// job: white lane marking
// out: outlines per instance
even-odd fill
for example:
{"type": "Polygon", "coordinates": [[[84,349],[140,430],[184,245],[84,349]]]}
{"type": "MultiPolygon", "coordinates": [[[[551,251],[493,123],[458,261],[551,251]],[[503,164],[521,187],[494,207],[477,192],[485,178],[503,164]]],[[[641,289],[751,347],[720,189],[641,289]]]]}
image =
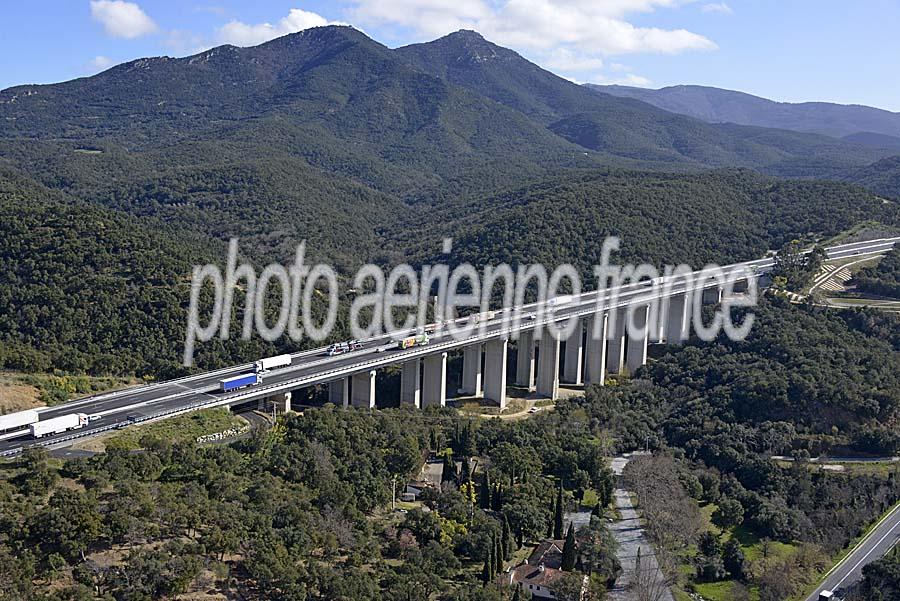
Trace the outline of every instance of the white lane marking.
{"type": "Polygon", "coordinates": [[[867,537],[862,540],[840,561],[829,569],[820,580],[820,585],[812,595],[807,599],[812,599],[816,597],[818,590],[822,588],[831,574],[841,567],[846,562],[850,559],[855,551],[868,540],[868,539],[886,520],[890,519],[893,514],[900,509],[900,504],[896,504],[894,508],[879,520],[874,526],[867,537]]]}
{"type": "Polygon", "coordinates": [[[840,588],[841,584],[853,573],[868,556],[872,554],[885,539],[900,525],[900,521],[896,522],[871,548],[848,572],[835,586],[835,589],[840,588]]]}

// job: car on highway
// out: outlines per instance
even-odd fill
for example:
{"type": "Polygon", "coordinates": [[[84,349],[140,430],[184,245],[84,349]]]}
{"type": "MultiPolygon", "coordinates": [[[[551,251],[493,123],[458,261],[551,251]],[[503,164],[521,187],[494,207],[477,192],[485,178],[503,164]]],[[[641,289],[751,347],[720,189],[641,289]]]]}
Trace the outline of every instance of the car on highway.
{"type": "Polygon", "coordinates": [[[331,356],[342,354],[361,349],[362,347],[362,343],[356,340],[346,341],[348,342],[335,343],[326,348],[326,355],[331,356]]]}

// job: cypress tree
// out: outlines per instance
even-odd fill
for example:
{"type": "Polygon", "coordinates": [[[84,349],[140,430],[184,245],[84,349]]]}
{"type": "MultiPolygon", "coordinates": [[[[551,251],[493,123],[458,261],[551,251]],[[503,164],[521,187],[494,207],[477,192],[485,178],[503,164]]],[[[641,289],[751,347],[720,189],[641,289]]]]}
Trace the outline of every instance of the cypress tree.
{"type": "Polygon", "coordinates": [[[469,457],[462,457],[462,463],[460,481],[461,484],[467,482],[471,480],[471,469],[469,457]]]}
{"type": "Polygon", "coordinates": [[[482,574],[482,580],[484,587],[490,582],[492,577],[491,575],[490,552],[485,557],[483,569],[482,574]]]}
{"type": "Polygon", "coordinates": [[[502,485],[498,484],[492,497],[492,501],[491,505],[492,509],[496,511],[500,511],[502,507],[503,493],[502,485]]]}
{"type": "Polygon", "coordinates": [[[444,455],[444,460],[442,474],[442,482],[447,482],[455,480],[456,476],[456,469],[455,464],[450,453],[444,455]]]}
{"type": "Polygon", "coordinates": [[[499,537],[497,537],[495,532],[494,537],[494,545],[496,561],[496,573],[498,574],[502,573],[503,569],[504,559],[504,555],[501,546],[501,541],[499,537]]]}
{"type": "Polygon", "coordinates": [[[554,519],[556,511],[555,499],[551,501],[550,514],[550,518],[548,519],[548,523],[546,536],[550,539],[553,535],[554,525],[554,519]]]}
{"type": "Polygon", "coordinates": [[[489,554],[490,578],[492,579],[497,572],[496,567],[496,563],[495,546],[494,541],[492,536],[489,547],[488,556],[489,554]]]}
{"type": "Polygon", "coordinates": [[[560,480],[555,507],[553,527],[553,538],[557,540],[561,539],[563,536],[564,523],[563,518],[563,489],[562,482],[560,480]]]}
{"type": "Polygon", "coordinates": [[[516,588],[512,598],[512,601],[520,601],[520,597],[521,585],[520,583],[516,588]]]}
{"type": "Polygon", "coordinates": [[[523,532],[521,528],[519,528],[518,530],[517,528],[515,540],[516,541],[517,549],[521,549],[523,547],[524,541],[524,537],[523,532]]]}
{"type": "Polygon", "coordinates": [[[505,513],[502,518],[502,527],[501,546],[504,560],[508,560],[511,554],[512,550],[511,529],[505,513]]]}
{"type": "Polygon", "coordinates": [[[576,543],[573,524],[570,522],[567,532],[562,553],[561,569],[565,571],[570,571],[574,570],[577,558],[576,543]]]}
{"type": "Polygon", "coordinates": [[[491,503],[492,487],[489,472],[485,471],[483,476],[479,498],[479,507],[486,510],[491,508],[491,503]]]}
{"type": "Polygon", "coordinates": [[[431,451],[436,453],[439,450],[440,444],[438,440],[438,433],[436,428],[432,428],[430,431],[430,441],[429,445],[431,451]]]}

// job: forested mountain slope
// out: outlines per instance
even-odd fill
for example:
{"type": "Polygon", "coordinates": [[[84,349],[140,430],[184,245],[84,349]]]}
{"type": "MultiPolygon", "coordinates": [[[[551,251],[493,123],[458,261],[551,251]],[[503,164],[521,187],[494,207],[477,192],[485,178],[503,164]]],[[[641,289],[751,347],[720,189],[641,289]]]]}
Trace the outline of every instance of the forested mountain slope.
{"type": "Polygon", "coordinates": [[[879,161],[867,166],[850,171],[840,179],[860,185],[893,199],[900,199],[900,156],[894,156],[879,161]]]}
{"type": "Polygon", "coordinates": [[[116,149],[131,156],[163,149],[174,163],[189,157],[252,160],[289,157],[406,200],[438,200],[460,194],[484,192],[554,170],[610,164],[676,169],[716,166],[740,166],[799,176],[831,174],[884,157],[885,151],[819,136],[769,130],[725,128],[664,111],[641,102],[598,94],[558,77],[471,32],[460,32],[424,45],[391,50],[349,27],[331,26],[306,30],[251,48],[223,46],[184,59],[148,58],[122,64],[95,76],[52,85],[14,87],[0,92],[0,157],[17,166],[43,161],[51,174],[66,160],[34,141],[67,141],[72,149],[116,149]],[[30,141],[28,149],[20,148],[22,138],[30,141]]]}
{"type": "MultiPolygon", "coordinates": [[[[7,170],[0,170],[0,341],[0,366],[27,371],[47,371],[52,368],[74,372],[162,375],[175,373],[183,342],[191,269],[225,252],[223,244],[184,229],[104,209],[45,188],[7,170]]],[[[205,360],[209,365],[222,356],[233,358],[243,353],[260,352],[258,342],[214,344],[207,347],[205,360]]]]}
{"type": "Polygon", "coordinates": [[[657,163],[684,163],[707,166],[749,167],[776,174],[795,175],[819,175],[837,171],[856,161],[869,162],[885,152],[819,136],[776,130],[718,126],[654,107],[642,102],[595,92],[550,73],[510,50],[491,43],[474,31],[460,31],[431,42],[403,47],[395,51],[420,69],[484,95],[540,121],[561,136],[584,147],[621,157],[657,163]],[[803,167],[796,163],[799,158],[806,163],[803,167]]]}
{"type": "Polygon", "coordinates": [[[710,261],[724,264],[757,257],[795,238],[808,239],[831,235],[867,218],[900,226],[900,207],[855,186],[829,182],[777,180],[748,171],[726,170],[697,174],[669,174],[615,170],[605,173],[592,172],[543,180],[482,199],[456,201],[428,214],[412,214],[391,236],[417,260],[437,261],[439,249],[430,237],[422,240],[411,234],[425,229],[434,233],[434,240],[446,236],[454,237],[454,259],[478,265],[503,261],[514,263],[540,262],[550,266],[569,261],[590,274],[592,265],[599,263],[603,238],[614,234],[622,239],[621,261],[667,264],[689,263],[697,268],[710,261]]]}
{"type": "MultiPolygon", "coordinates": [[[[121,373],[164,373],[177,364],[187,301],[186,278],[193,264],[224,260],[224,241],[239,236],[243,253],[257,264],[291,261],[295,245],[306,239],[308,260],[330,262],[345,275],[372,261],[385,265],[434,261],[444,235],[457,239],[451,261],[576,263],[586,270],[596,261],[605,234],[623,238],[623,259],[699,265],[753,258],[791,238],[831,234],[866,218],[896,224],[896,206],[847,184],[781,182],[749,172],[707,172],[714,165],[745,166],[803,176],[842,173],[846,165],[867,165],[879,152],[820,136],[731,125],[716,126],[660,110],[638,101],[598,94],[560,78],[471,32],[459,32],[431,43],[391,50],[349,27],[324,27],[286,36],[253,48],[220,47],[185,59],[153,58],[122,64],[96,76],[48,86],[21,86],[0,92],[0,166],[4,174],[4,272],[6,316],[0,335],[16,345],[3,362],[30,370],[51,366],[121,373]],[[40,279],[16,266],[31,263],[47,272],[40,279]],[[89,225],[100,219],[111,237],[97,236],[89,225]],[[136,256],[145,239],[153,250],[136,256]],[[91,256],[102,259],[103,269],[92,267],[91,256]]],[[[256,355],[253,345],[209,345],[197,359],[201,368],[256,355]]]]}
{"type": "Polygon", "coordinates": [[[586,84],[588,88],[603,93],[640,100],[669,111],[692,116],[713,123],[724,122],[823,134],[835,137],[844,137],[863,132],[868,132],[893,137],[900,137],[900,113],[859,105],[847,105],[824,102],[806,102],[798,103],[778,102],[741,92],[699,85],[680,85],[654,89],[639,88],[627,86],[586,84]]]}
{"type": "MultiPolygon", "coordinates": [[[[710,261],[722,263],[754,258],[792,238],[830,235],[866,218],[900,225],[896,206],[848,184],[779,181],[741,170],[681,175],[625,171],[582,174],[537,181],[486,198],[458,199],[438,209],[422,205],[406,206],[363,187],[334,183],[341,203],[328,201],[317,187],[305,188],[290,178],[290,165],[268,164],[265,179],[253,169],[225,164],[214,170],[176,170],[155,182],[129,187],[129,195],[109,189],[105,202],[124,210],[115,212],[47,188],[9,170],[2,177],[3,256],[0,338],[7,342],[3,364],[20,369],[58,368],[96,372],[173,374],[180,361],[191,267],[211,261],[224,266],[226,234],[242,235],[241,253],[260,267],[271,260],[291,261],[293,246],[306,239],[308,260],[330,260],[346,276],[370,260],[389,266],[401,262],[468,261],[480,267],[484,264],[542,262],[551,267],[572,261],[589,277],[606,235],[620,235],[623,247],[615,262],[687,263],[697,268],[710,261]],[[448,257],[439,255],[443,236],[454,237],[453,253],[448,257]],[[247,199],[262,199],[266,212],[247,204],[247,199]]],[[[202,344],[196,362],[204,368],[253,358],[265,350],[256,338],[250,343],[202,344]]],[[[286,339],[284,349],[297,347],[286,339]]]]}

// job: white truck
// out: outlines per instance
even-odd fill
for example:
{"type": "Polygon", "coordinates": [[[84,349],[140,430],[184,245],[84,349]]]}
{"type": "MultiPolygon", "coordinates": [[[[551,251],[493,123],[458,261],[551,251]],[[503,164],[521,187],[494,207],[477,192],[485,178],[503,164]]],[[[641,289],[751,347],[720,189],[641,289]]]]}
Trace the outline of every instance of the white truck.
{"type": "Polygon", "coordinates": [[[574,299],[573,295],[560,295],[551,298],[546,302],[547,306],[552,307],[561,306],[566,305],[571,303],[574,299]]]}
{"type": "Polygon", "coordinates": [[[31,435],[35,438],[40,438],[49,434],[57,434],[68,430],[72,430],[81,428],[88,424],[89,418],[87,414],[81,413],[73,413],[33,423],[30,426],[31,435]]]}
{"type": "Polygon", "coordinates": [[[497,316],[498,312],[494,310],[490,310],[483,313],[479,313],[475,315],[475,323],[480,323],[483,321],[488,321],[493,319],[497,316]]]}
{"type": "Polygon", "coordinates": [[[257,373],[261,373],[273,369],[280,367],[291,366],[291,356],[287,354],[275,356],[261,359],[255,362],[254,366],[257,373]]]}
{"type": "Polygon", "coordinates": [[[36,410],[32,409],[21,411],[0,416],[0,432],[4,432],[15,429],[24,427],[36,422],[40,419],[36,410]]]}

